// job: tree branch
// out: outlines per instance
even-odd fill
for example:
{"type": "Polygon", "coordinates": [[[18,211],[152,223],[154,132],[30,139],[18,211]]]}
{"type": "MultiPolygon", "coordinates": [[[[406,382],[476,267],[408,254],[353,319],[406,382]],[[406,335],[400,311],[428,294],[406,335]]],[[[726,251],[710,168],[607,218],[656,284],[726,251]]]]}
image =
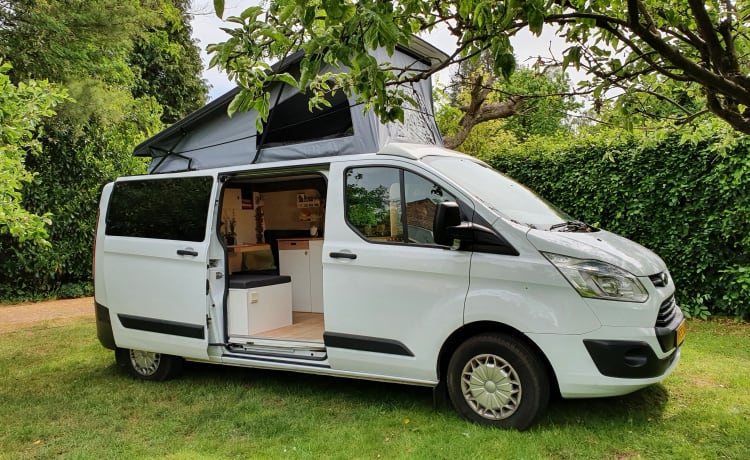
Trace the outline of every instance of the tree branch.
{"type": "Polygon", "coordinates": [[[719,39],[714,30],[712,22],[705,9],[705,4],[703,0],[688,0],[688,3],[694,15],[698,32],[705,43],[712,63],[717,72],[726,75],[734,71],[724,57],[725,51],[722,46],[719,39]]]}
{"type": "MultiPolygon", "coordinates": [[[[738,101],[750,107],[750,94],[745,88],[738,84],[706,69],[684,57],[678,50],[670,45],[641,25],[638,18],[637,0],[628,0],[628,26],[635,34],[660,54],[679,68],[694,80],[708,89],[714,89],[725,95],[730,95],[738,101]]],[[[688,0],[694,2],[699,0],[688,0]]]]}

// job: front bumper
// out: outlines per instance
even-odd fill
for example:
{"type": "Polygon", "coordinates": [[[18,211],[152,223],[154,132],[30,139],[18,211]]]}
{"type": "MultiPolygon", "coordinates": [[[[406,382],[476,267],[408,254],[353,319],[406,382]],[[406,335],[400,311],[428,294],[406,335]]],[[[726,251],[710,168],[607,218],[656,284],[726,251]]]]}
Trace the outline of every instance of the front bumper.
{"type": "Polygon", "coordinates": [[[592,360],[601,374],[608,377],[637,379],[657,377],[664,374],[676,359],[677,354],[673,353],[663,358],[658,358],[650,346],[646,342],[611,340],[584,340],[583,342],[592,360]]]}
{"type": "Polygon", "coordinates": [[[677,345],[677,327],[664,336],[673,337],[673,345],[664,352],[659,334],[655,328],[611,327],[606,326],[589,333],[581,335],[534,334],[528,335],[540,348],[547,357],[555,373],[561,395],[566,398],[577,398],[600,397],[624,395],[659,382],[666,378],[674,369],[679,361],[681,348],[677,345]]]}
{"type": "Polygon", "coordinates": [[[662,303],[656,325],[654,329],[654,334],[662,352],[671,354],[659,357],[650,344],[643,341],[625,340],[591,339],[584,339],[583,342],[590,356],[597,368],[604,376],[622,378],[650,378],[657,377],[665,373],[674,362],[677,354],[671,352],[681,345],[685,335],[685,321],[683,313],[677,306],[673,296],[662,303]]]}

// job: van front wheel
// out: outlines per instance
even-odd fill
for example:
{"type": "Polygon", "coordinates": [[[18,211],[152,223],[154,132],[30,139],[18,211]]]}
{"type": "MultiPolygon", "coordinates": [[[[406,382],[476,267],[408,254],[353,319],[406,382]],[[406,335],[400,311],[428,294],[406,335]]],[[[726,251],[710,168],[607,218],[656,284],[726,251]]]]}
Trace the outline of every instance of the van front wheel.
{"type": "Polygon", "coordinates": [[[469,339],[457,348],[449,363],[447,377],[448,392],[453,405],[460,414],[472,421],[497,427],[524,430],[530,426],[545,412],[550,396],[549,380],[543,364],[537,353],[524,343],[517,340],[510,336],[501,334],[482,334],[469,339]]]}
{"type": "Polygon", "coordinates": [[[178,357],[159,353],[128,349],[117,348],[116,353],[116,362],[126,368],[129,374],[136,378],[145,380],[162,381],[171,377],[181,370],[182,359],[178,357]]]}

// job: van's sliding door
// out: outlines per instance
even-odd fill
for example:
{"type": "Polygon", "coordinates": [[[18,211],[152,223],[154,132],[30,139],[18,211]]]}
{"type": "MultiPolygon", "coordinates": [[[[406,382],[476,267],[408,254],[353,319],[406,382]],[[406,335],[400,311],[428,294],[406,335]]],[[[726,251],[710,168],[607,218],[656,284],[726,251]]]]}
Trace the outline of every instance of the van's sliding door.
{"type": "Polygon", "coordinates": [[[207,273],[209,237],[212,226],[207,224],[214,212],[215,176],[197,174],[188,176],[184,174],[120,179],[115,183],[107,211],[102,257],[97,263],[103,265],[107,305],[110,310],[115,341],[119,347],[158,352],[186,357],[203,358],[207,356],[207,273]]]}

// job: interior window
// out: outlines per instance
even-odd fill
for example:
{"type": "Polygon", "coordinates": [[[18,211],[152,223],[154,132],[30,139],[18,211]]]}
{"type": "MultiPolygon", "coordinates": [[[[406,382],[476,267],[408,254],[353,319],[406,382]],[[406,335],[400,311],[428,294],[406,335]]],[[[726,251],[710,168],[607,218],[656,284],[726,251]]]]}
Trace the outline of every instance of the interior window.
{"type": "Polygon", "coordinates": [[[350,168],[346,174],[346,216],[349,224],[368,240],[380,242],[393,242],[423,244],[435,244],[433,234],[433,222],[437,203],[444,201],[455,201],[454,197],[449,194],[438,185],[418,175],[398,168],[378,167],[350,168]]]}
{"type": "Polygon", "coordinates": [[[353,124],[348,100],[344,92],[338,91],[333,94],[329,94],[325,97],[330,106],[309,110],[309,95],[304,93],[298,93],[271,109],[268,118],[268,124],[264,126],[264,134],[259,136],[263,143],[260,147],[270,147],[324,139],[328,139],[349,136],[353,135],[353,124]]]}

